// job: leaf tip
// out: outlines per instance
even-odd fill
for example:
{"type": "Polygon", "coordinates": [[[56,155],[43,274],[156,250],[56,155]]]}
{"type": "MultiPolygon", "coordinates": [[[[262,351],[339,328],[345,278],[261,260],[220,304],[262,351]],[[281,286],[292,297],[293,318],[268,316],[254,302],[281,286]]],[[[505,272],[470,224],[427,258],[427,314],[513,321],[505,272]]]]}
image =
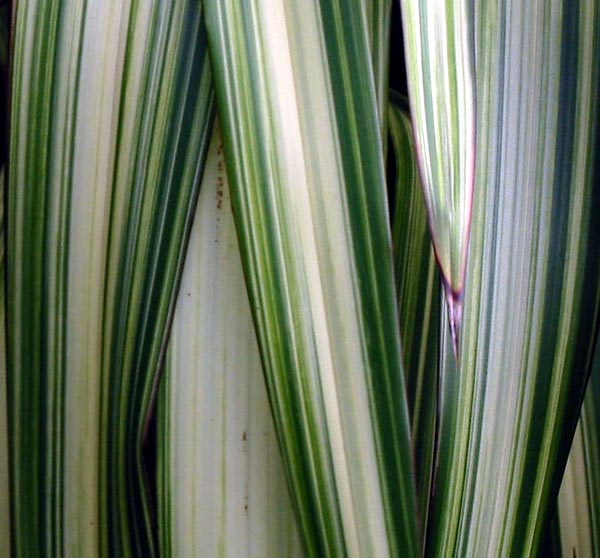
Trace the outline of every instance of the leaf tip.
{"type": "Polygon", "coordinates": [[[460,340],[462,325],[463,301],[463,291],[455,291],[447,285],[444,285],[447,304],[452,341],[454,353],[457,363],[460,363],[460,340]]]}

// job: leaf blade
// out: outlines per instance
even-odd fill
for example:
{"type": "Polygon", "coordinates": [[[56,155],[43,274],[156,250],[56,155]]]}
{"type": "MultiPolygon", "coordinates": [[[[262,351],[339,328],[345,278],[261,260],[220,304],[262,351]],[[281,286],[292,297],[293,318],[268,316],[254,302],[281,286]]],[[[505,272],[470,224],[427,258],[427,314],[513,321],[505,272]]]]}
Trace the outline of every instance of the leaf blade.
{"type": "Polygon", "coordinates": [[[159,400],[159,461],[163,470],[159,477],[160,508],[161,556],[196,556],[202,554],[234,557],[243,554],[259,557],[302,556],[265,390],[259,353],[242,271],[231,207],[219,128],[215,127],[211,141],[173,325],[165,374],[159,400]]]}
{"type": "Polygon", "coordinates": [[[472,17],[473,4],[467,0],[442,2],[427,0],[402,0],[401,5],[410,103],[421,178],[424,190],[433,243],[446,290],[456,348],[460,331],[463,291],[467,264],[475,174],[476,115],[474,53],[472,48],[473,32],[472,17]]]}
{"type": "Polygon", "coordinates": [[[85,3],[64,0],[50,4],[42,2],[19,3],[16,9],[12,112],[8,245],[9,395],[15,552],[33,556],[152,555],[154,543],[141,456],[144,430],[170,314],[193,204],[212,111],[212,98],[202,82],[205,51],[198,2],[186,2],[171,6],[159,2],[85,3]],[[134,258],[137,266],[133,274],[118,272],[134,258]],[[111,323],[128,324],[128,330],[113,334],[111,323]],[[130,217],[129,228],[118,224],[123,215],[130,217]],[[160,264],[145,255],[154,251],[162,260],[160,264]],[[136,204],[144,209],[126,214],[136,204]]]}
{"type": "Polygon", "coordinates": [[[464,335],[459,369],[452,362],[443,372],[444,390],[441,437],[449,441],[440,457],[439,496],[436,515],[442,520],[430,532],[431,551],[465,554],[535,554],[564,467],[598,331],[598,254],[595,242],[600,224],[593,209],[598,203],[597,113],[599,108],[593,93],[597,88],[600,57],[594,30],[599,21],[598,3],[570,5],[558,1],[544,6],[488,3],[478,13],[477,73],[480,102],[477,186],[465,308],[464,335]]]}
{"type": "Polygon", "coordinates": [[[421,534],[423,541],[425,536],[433,470],[434,449],[436,438],[436,425],[439,353],[441,285],[429,232],[422,188],[419,178],[411,124],[408,113],[401,108],[403,100],[392,95],[393,100],[388,109],[389,132],[391,137],[395,162],[395,201],[392,216],[392,236],[394,251],[394,267],[398,298],[398,307],[411,425],[417,480],[417,491],[421,534]]]}
{"type": "Polygon", "coordinates": [[[411,555],[416,552],[408,426],[399,357],[395,310],[391,271],[383,173],[383,160],[372,76],[368,73],[368,38],[362,10],[352,10],[347,2],[313,3],[303,6],[302,18],[295,3],[247,3],[241,8],[230,2],[212,2],[207,6],[208,26],[237,227],[270,396],[302,534],[309,554],[387,555],[398,551],[390,525],[397,525],[398,538],[411,555]],[[386,412],[396,417],[398,443],[390,443],[386,451],[380,433],[386,412]],[[390,409],[390,387],[379,389],[372,385],[364,370],[379,370],[401,403],[399,410],[390,409]],[[393,499],[384,493],[392,486],[401,491],[397,516],[392,517],[393,499]],[[382,286],[374,285],[374,253],[382,263],[382,286]],[[374,418],[363,422],[347,410],[354,408],[364,418],[373,413],[373,400],[382,401],[374,418]],[[398,479],[399,470],[404,481],[387,481],[381,495],[379,474],[398,479]],[[356,267],[357,250],[364,254],[366,266],[356,267]],[[345,368],[354,380],[354,387],[339,372],[345,368]],[[367,303],[366,284],[370,285],[374,304],[367,303]],[[378,469],[375,448],[387,465],[378,469]],[[366,177],[372,177],[369,195],[365,191],[366,177]],[[343,184],[353,185],[352,195],[344,191],[343,184]],[[301,86],[311,75],[311,89],[301,86]],[[374,326],[370,335],[362,320],[374,326]]]}

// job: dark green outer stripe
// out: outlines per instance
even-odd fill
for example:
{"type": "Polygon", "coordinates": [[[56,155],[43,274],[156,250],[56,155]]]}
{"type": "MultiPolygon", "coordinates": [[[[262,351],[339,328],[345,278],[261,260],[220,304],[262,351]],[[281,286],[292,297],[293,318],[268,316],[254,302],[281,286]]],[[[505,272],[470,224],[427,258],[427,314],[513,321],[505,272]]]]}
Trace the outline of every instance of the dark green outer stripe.
{"type": "MultiPolygon", "coordinates": [[[[27,355],[31,358],[37,354],[35,342],[39,335],[34,323],[29,330],[30,334],[26,340],[25,351],[12,337],[11,333],[20,310],[28,301],[10,295],[12,282],[19,281],[24,287],[31,274],[22,268],[24,278],[15,277],[16,271],[21,270],[20,262],[23,253],[27,253],[23,242],[18,242],[12,233],[15,226],[13,222],[14,217],[23,211],[24,201],[14,190],[8,189],[7,242],[7,388],[10,464],[11,505],[11,533],[12,551],[15,555],[22,550],[32,556],[36,556],[42,548],[40,533],[32,533],[24,547],[16,541],[21,539],[24,528],[29,522],[29,516],[34,518],[34,525],[41,524],[38,494],[39,490],[40,476],[37,458],[40,441],[36,435],[36,415],[37,385],[31,380],[27,381],[19,375],[12,372],[16,365],[14,353],[27,355]],[[28,447],[31,452],[24,464],[20,466],[19,455],[28,447]],[[26,508],[14,495],[21,494],[30,503],[26,508]],[[22,413],[30,418],[27,422],[19,420],[22,413]],[[22,393],[26,385],[29,390],[28,394],[22,393]]],[[[15,51],[20,53],[26,40],[23,18],[16,18],[15,51]]],[[[17,64],[13,76],[13,89],[15,96],[19,98],[23,74],[29,69],[17,64]]],[[[35,300],[29,299],[29,306],[30,311],[36,312],[35,300]]],[[[14,150],[13,148],[11,166],[14,170],[14,150]]],[[[37,258],[29,260],[33,264],[37,263],[37,258]]],[[[40,222],[36,220],[32,223],[36,225],[40,222]]],[[[36,232],[35,228],[29,235],[36,232]]],[[[15,56],[17,63],[19,58],[15,56]]]]}
{"type": "MultiPolygon", "coordinates": [[[[103,554],[130,556],[136,544],[149,556],[154,555],[153,534],[145,532],[145,520],[138,529],[137,518],[129,516],[129,488],[125,482],[126,472],[133,467],[129,454],[133,450],[126,435],[129,424],[124,408],[130,396],[129,389],[130,374],[129,363],[123,363],[123,354],[127,340],[126,331],[132,278],[131,271],[133,264],[144,188],[136,176],[142,154],[139,153],[147,143],[147,137],[140,138],[142,131],[141,118],[137,119],[135,125],[136,144],[131,154],[125,152],[126,146],[121,145],[123,114],[126,104],[132,71],[132,62],[128,54],[133,48],[135,36],[134,31],[140,7],[138,2],[133,2],[128,22],[120,113],[116,144],[117,159],[115,163],[108,244],[106,277],[110,277],[111,263],[118,261],[118,286],[113,292],[108,278],[105,295],[104,323],[112,321],[114,325],[112,338],[103,332],[103,360],[109,363],[108,370],[103,375],[101,453],[99,497],[102,528],[101,550],[103,554]],[[125,207],[123,211],[127,217],[124,231],[114,230],[114,221],[120,208],[116,204],[119,186],[125,190],[125,207]],[[119,163],[121,158],[131,161],[126,186],[118,184],[119,163]],[[115,316],[111,315],[111,303],[116,309],[115,316]]],[[[149,78],[148,74],[156,56],[156,47],[152,39],[156,32],[159,9],[154,8],[151,18],[150,43],[146,45],[147,56],[143,60],[143,80],[141,104],[154,109],[147,112],[146,119],[153,119],[156,110],[147,91],[149,78]]],[[[133,111],[141,112],[137,105],[133,111]]]]}

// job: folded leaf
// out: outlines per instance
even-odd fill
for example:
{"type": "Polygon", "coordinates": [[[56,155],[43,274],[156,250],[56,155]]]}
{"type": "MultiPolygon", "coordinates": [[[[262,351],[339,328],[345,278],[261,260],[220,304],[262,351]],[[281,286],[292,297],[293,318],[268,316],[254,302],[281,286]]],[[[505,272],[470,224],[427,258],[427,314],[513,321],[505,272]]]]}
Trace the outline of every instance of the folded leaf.
{"type": "Polygon", "coordinates": [[[144,432],[171,315],[211,123],[212,103],[200,3],[190,0],[175,3],[156,1],[93,2],[33,0],[17,4],[14,40],[8,221],[8,371],[14,549],[16,556],[154,556],[155,544],[142,451],[144,432]]]}
{"type": "Polygon", "coordinates": [[[469,0],[401,0],[410,105],[419,165],[433,242],[445,286],[455,347],[458,351],[471,218],[475,172],[475,147],[476,115],[473,34],[474,3],[469,0]]]}

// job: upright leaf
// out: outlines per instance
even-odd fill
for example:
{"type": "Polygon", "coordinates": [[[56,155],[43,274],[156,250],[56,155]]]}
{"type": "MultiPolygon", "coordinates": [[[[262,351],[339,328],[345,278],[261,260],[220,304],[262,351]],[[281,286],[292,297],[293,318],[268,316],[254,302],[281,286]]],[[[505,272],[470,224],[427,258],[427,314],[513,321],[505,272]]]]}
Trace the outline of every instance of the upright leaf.
{"type": "Polygon", "coordinates": [[[600,205],[599,142],[600,2],[554,0],[545,2],[497,1],[480,3],[477,15],[478,137],[478,168],[460,364],[448,354],[442,374],[439,462],[434,490],[434,505],[428,540],[429,556],[536,556],[565,465],[597,339],[600,289],[600,205]]]}
{"type": "Polygon", "coordinates": [[[392,218],[392,233],[395,275],[398,294],[398,307],[400,319],[400,330],[406,379],[417,480],[417,495],[421,531],[425,531],[433,468],[437,395],[437,384],[439,353],[438,342],[440,331],[440,304],[441,300],[440,281],[427,223],[427,217],[419,175],[410,119],[401,100],[392,95],[394,99],[388,110],[389,130],[392,141],[395,165],[395,197],[392,218]]]}
{"type": "Polygon", "coordinates": [[[245,286],[231,207],[220,133],[216,127],[212,138],[178,298],[159,403],[159,473],[161,556],[189,557],[206,556],[272,558],[302,556],[267,398],[251,312],[245,286]]]}
{"type": "Polygon", "coordinates": [[[297,2],[285,0],[212,0],[207,3],[207,25],[233,203],[242,256],[274,418],[303,542],[309,556],[413,556],[417,554],[414,490],[407,405],[400,356],[381,139],[364,10],[347,0],[297,2]]]}
{"type": "Polygon", "coordinates": [[[455,347],[458,352],[470,227],[475,173],[475,144],[476,116],[473,35],[474,2],[470,0],[401,0],[410,104],[421,178],[424,190],[433,242],[445,286],[455,347]]]}
{"type": "Polygon", "coordinates": [[[210,123],[212,102],[200,5],[194,0],[173,3],[154,0],[99,2],[29,0],[17,4],[14,41],[8,221],[8,318],[10,439],[14,552],[15,556],[154,556],[155,544],[142,458],[143,436],[189,230],[210,123]]]}

